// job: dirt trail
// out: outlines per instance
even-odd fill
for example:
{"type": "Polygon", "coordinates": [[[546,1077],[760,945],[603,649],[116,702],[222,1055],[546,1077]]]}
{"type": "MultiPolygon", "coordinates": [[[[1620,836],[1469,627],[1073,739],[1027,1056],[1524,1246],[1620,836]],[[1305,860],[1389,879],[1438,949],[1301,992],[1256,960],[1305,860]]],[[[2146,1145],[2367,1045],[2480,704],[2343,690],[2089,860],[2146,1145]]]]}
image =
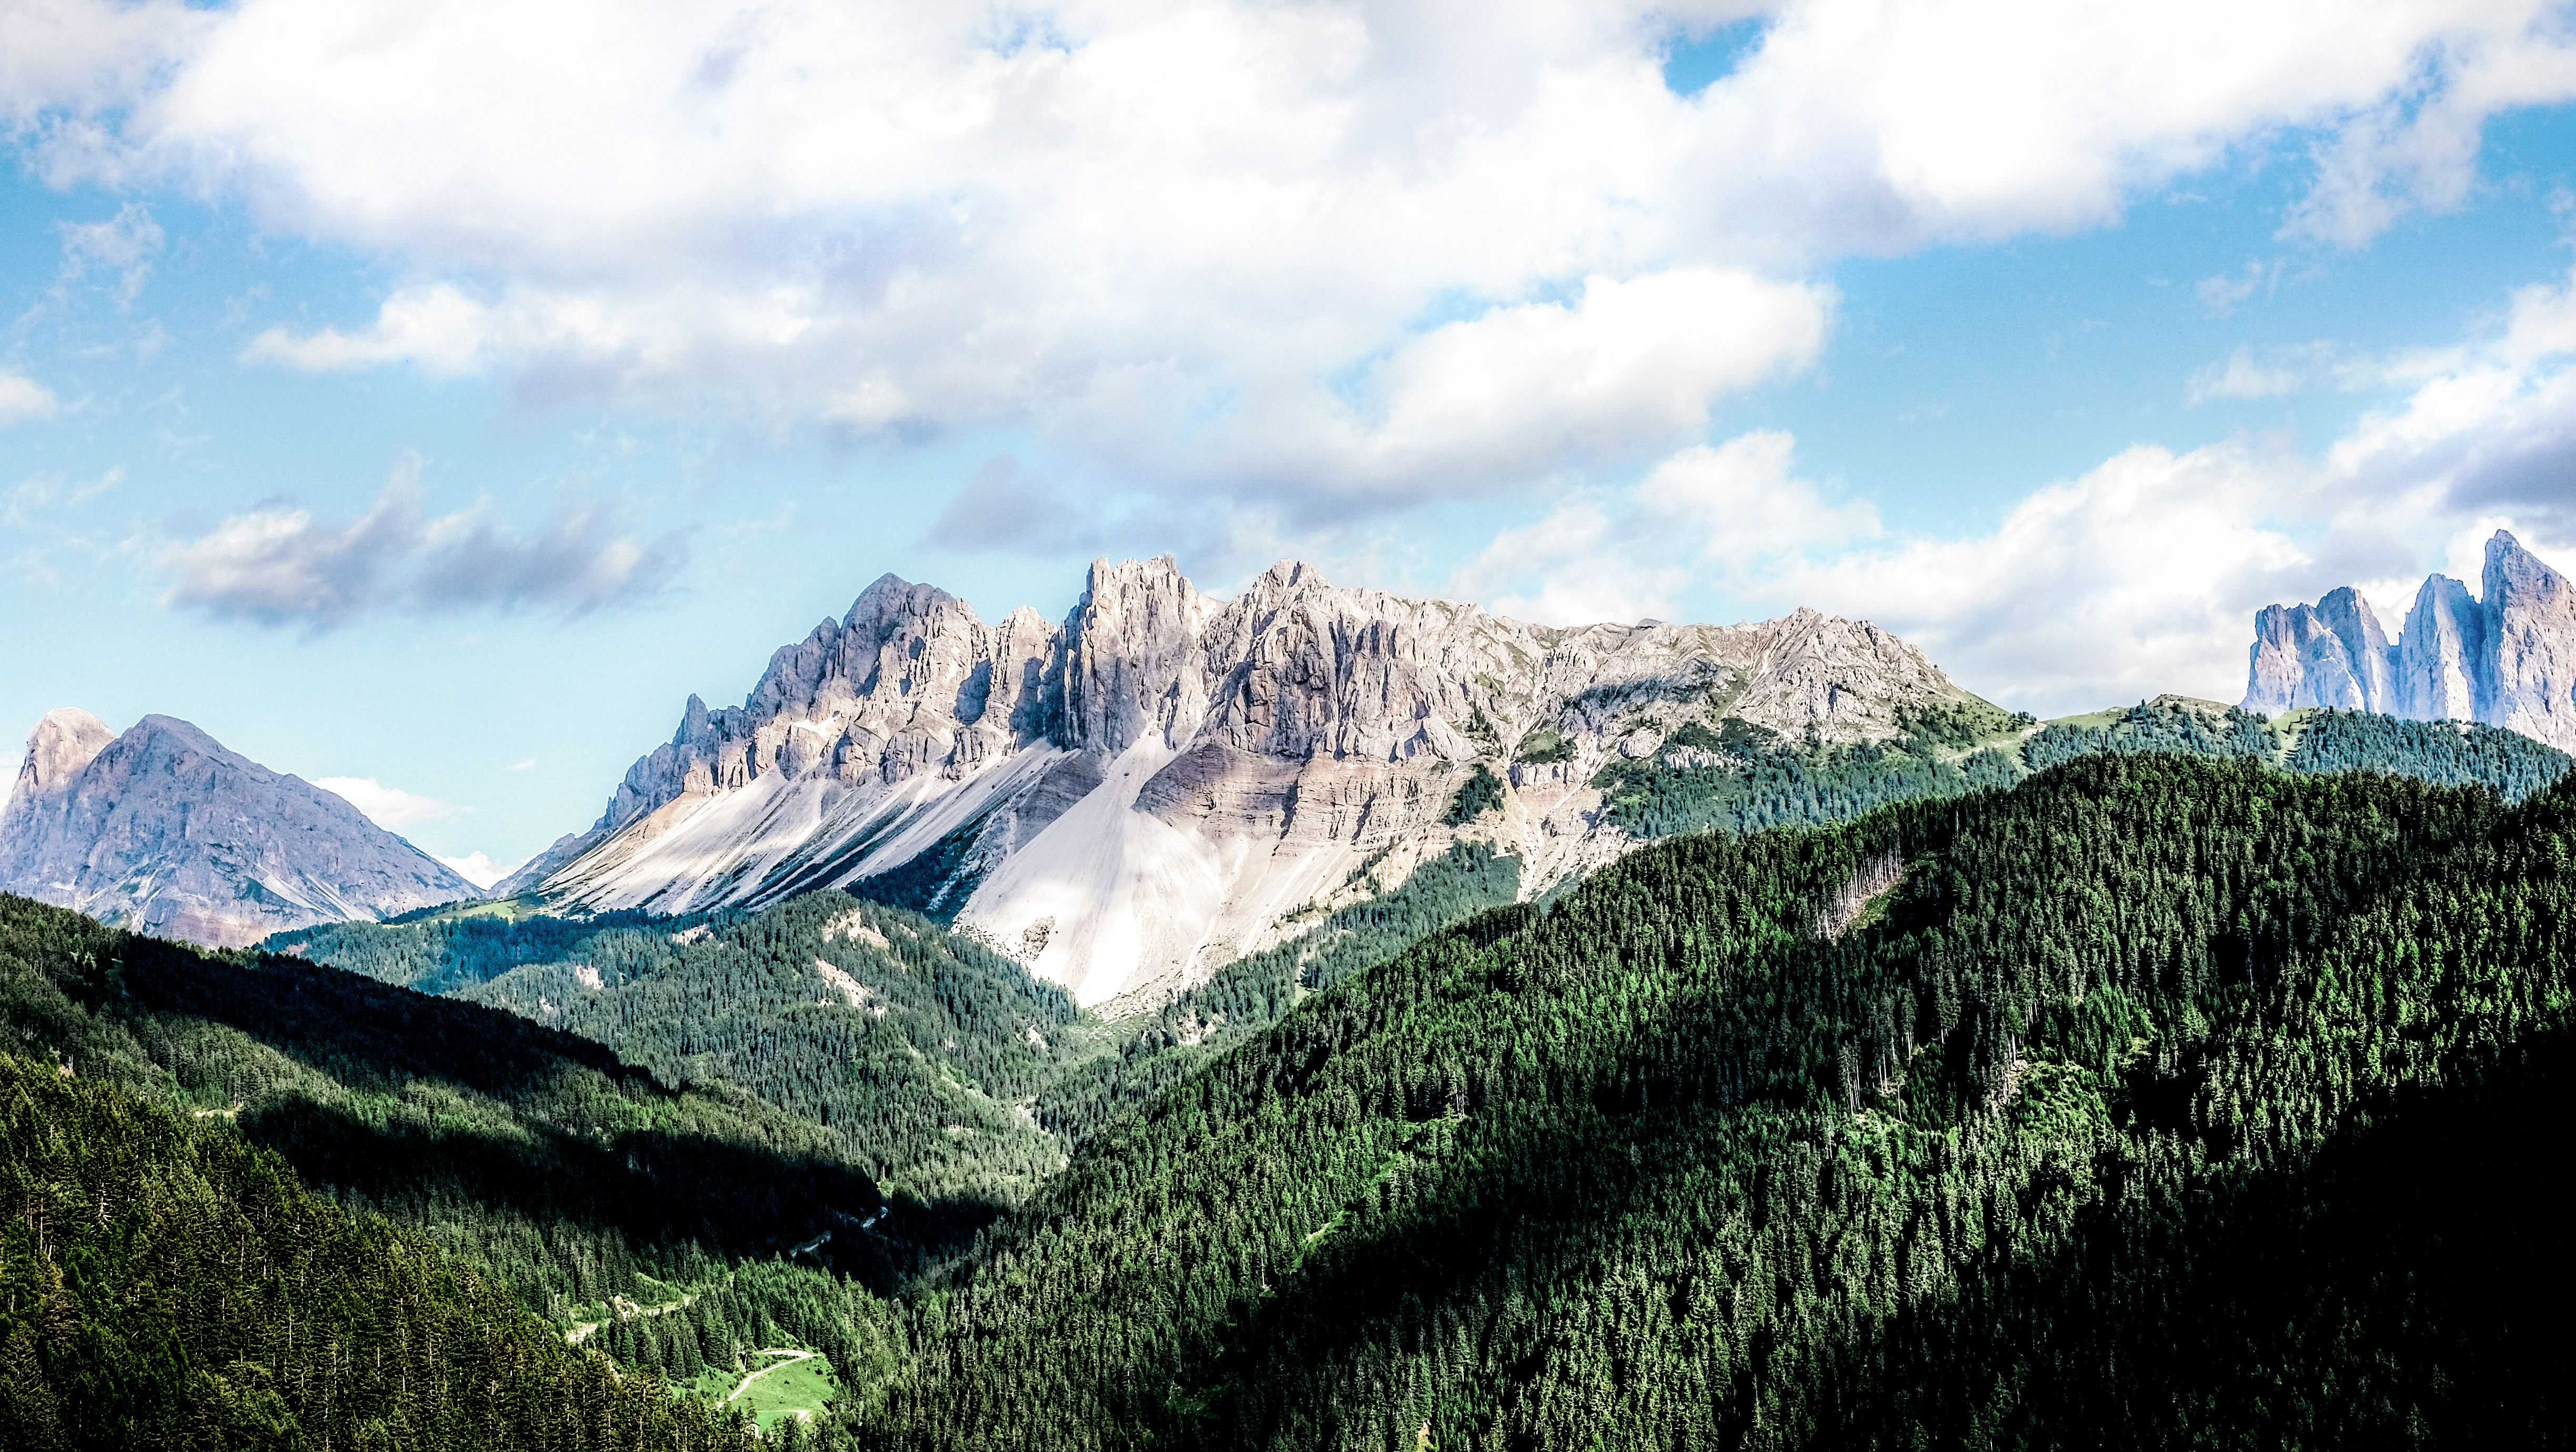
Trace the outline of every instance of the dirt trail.
{"type": "Polygon", "coordinates": [[[815,1357],[818,1353],[787,1348],[764,1348],[754,1351],[756,1355],[776,1355],[790,1358],[748,1374],[726,1399],[724,1405],[728,1405],[742,1394],[754,1381],[775,1371],[815,1357]]]}

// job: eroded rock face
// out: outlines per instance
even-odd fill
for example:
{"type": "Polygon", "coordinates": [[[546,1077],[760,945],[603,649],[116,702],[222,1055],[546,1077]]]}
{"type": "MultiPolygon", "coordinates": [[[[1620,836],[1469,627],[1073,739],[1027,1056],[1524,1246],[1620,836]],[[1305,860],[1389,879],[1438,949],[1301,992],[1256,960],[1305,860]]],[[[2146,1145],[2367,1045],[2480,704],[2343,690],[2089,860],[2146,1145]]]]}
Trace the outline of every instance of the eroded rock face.
{"type": "Polygon", "coordinates": [[[2331,592],[2316,605],[2272,606],[2258,613],[2246,706],[2272,714],[2311,706],[2393,713],[2398,699],[2396,661],[2373,609],[2354,589],[2347,587],[2331,592]]]}
{"type": "Polygon", "coordinates": [[[50,712],[32,733],[12,794],[0,814],[0,889],[74,909],[136,931],[224,947],[247,945],[277,931],[352,918],[378,918],[477,894],[471,883],[399,837],[378,827],[341,797],[228,751],[189,723],[156,714],[118,737],[85,711],[50,712]]]}
{"type": "Polygon", "coordinates": [[[2394,714],[2416,719],[2476,720],[2478,684],[2487,655],[2485,610],[2460,581],[2436,574],[2426,579],[2405,621],[2397,652],[2400,704],[2394,714]]]}
{"type": "Polygon", "coordinates": [[[2562,749],[2576,749],[2576,593],[2567,577],[2537,559],[2501,530],[2487,544],[2483,573],[2486,670],[2477,693],[2480,720],[2519,731],[2562,749]]]}
{"type": "Polygon", "coordinates": [[[2386,641],[2367,603],[2348,587],[2331,593],[2314,607],[2273,605],[2257,615],[2245,707],[2270,713],[2310,706],[2349,707],[2412,718],[2472,720],[2513,729],[2561,749],[2576,749],[2576,596],[2567,579],[2500,530],[2487,543],[2480,600],[2460,581],[2436,574],[2425,581],[2393,647],[2386,641]]]}
{"type": "Polygon", "coordinates": [[[1059,626],[1021,609],[989,629],[952,596],[890,577],[872,584],[847,615],[777,653],[742,707],[711,711],[693,697],[672,740],[635,764],[599,822],[501,886],[588,908],[698,909],[859,882],[947,912],[1093,1003],[1181,986],[1278,937],[1284,916],[1344,889],[1359,866],[1390,883],[1472,831],[1523,857],[1531,892],[1624,849],[1587,781],[1609,759],[1648,755],[1683,721],[1736,717],[1788,741],[1876,741],[1900,734],[1904,712],[1965,696],[1912,647],[1871,625],[1808,612],[1744,626],[1603,625],[1565,631],[1505,620],[1471,605],[1335,587],[1308,564],[1281,562],[1229,601],[1203,596],[1169,558],[1093,565],[1083,598],[1059,626]],[[1480,760],[1513,785],[1506,811],[1465,830],[1441,822],[1468,770],[1480,760]]]}

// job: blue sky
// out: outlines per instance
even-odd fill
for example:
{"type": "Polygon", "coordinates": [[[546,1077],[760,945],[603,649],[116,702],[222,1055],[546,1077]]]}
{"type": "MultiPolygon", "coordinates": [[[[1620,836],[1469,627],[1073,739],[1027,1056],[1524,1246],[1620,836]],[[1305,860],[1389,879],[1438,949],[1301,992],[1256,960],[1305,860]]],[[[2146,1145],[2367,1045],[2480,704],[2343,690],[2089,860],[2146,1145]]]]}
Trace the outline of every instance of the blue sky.
{"type": "Polygon", "coordinates": [[[671,730],[686,694],[739,700],[767,659],[886,570],[944,585],[985,613],[1069,607],[1090,557],[1169,553],[1218,592],[1289,554],[1346,583],[1466,597],[1537,620],[1766,617],[1803,604],[1896,628],[1978,692],[2047,714],[2176,690],[2235,697],[2253,608],[2357,582],[2394,617],[2427,569],[2474,570],[2476,540],[2502,525],[2563,566],[2576,561],[2576,23],[2566,5],[2064,6],[1095,3],[1060,7],[399,5],[256,0],[218,7],[0,0],[0,284],[0,611],[0,724],[79,704],[121,729],[149,711],[181,716],[272,767],[335,782],[434,853],[511,863],[590,821],[625,766],[671,730]]]}

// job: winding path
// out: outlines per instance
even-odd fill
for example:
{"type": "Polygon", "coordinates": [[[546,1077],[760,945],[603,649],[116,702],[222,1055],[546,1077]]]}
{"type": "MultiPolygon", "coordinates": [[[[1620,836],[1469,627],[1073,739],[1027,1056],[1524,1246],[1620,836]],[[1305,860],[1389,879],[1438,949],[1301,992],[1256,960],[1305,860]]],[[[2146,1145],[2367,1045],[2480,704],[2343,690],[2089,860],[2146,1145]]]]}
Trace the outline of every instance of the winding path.
{"type": "Polygon", "coordinates": [[[754,1381],[775,1371],[815,1357],[818,1353],[787,1348],[762,1348],[755,1351],[756,1355],[776,1355],[790,1358],[746,1375],[740,1385],[727,1397],[722,1405],[728,1405],[745,1392],[754,1381]]]}

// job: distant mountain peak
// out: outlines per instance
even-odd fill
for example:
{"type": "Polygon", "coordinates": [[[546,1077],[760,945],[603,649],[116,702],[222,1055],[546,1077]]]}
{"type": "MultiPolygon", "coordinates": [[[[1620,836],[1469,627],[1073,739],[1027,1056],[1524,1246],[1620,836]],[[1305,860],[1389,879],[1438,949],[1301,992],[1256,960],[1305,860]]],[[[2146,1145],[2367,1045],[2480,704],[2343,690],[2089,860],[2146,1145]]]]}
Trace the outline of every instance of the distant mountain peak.
{"type": "Polygon", "coordinates": [[[353,918],[376,918],[477,894],[471,883],[409,843],[369,821],[344,798],[234,754],[189,721],[150,714],[120,736],[86,712],[68,708],[48,713],[32,731],[8,805],[0,811],[0,889],[87,913],[120,927],[217,946],[241,946],[290,928],[353,918]]]}
{"type": "Polygon", "coordinates": [[[2486,542],[2479,597],[2457,580],[2438,574],[2427,577],[2392,644],[2367,601],[2350,586],[2331,591],[2315,605],[2272,605],[2257,614],[2244,707],[2270,713],[2312,706],[2354,708],[2412,719],[2473,720],[2515,730],[2561,749],[2576,749],[2576,593],[2565,576],[2530,552],[2509,531],[2499,530],[2486,542]]]}
{"type": "Polygon", "coordinates": [[[114,733],[98,718],[78,708],[66,707],[47,712],[31,733],[13,793],[32,797],[58,792],[116,738],[114,733]]]}

